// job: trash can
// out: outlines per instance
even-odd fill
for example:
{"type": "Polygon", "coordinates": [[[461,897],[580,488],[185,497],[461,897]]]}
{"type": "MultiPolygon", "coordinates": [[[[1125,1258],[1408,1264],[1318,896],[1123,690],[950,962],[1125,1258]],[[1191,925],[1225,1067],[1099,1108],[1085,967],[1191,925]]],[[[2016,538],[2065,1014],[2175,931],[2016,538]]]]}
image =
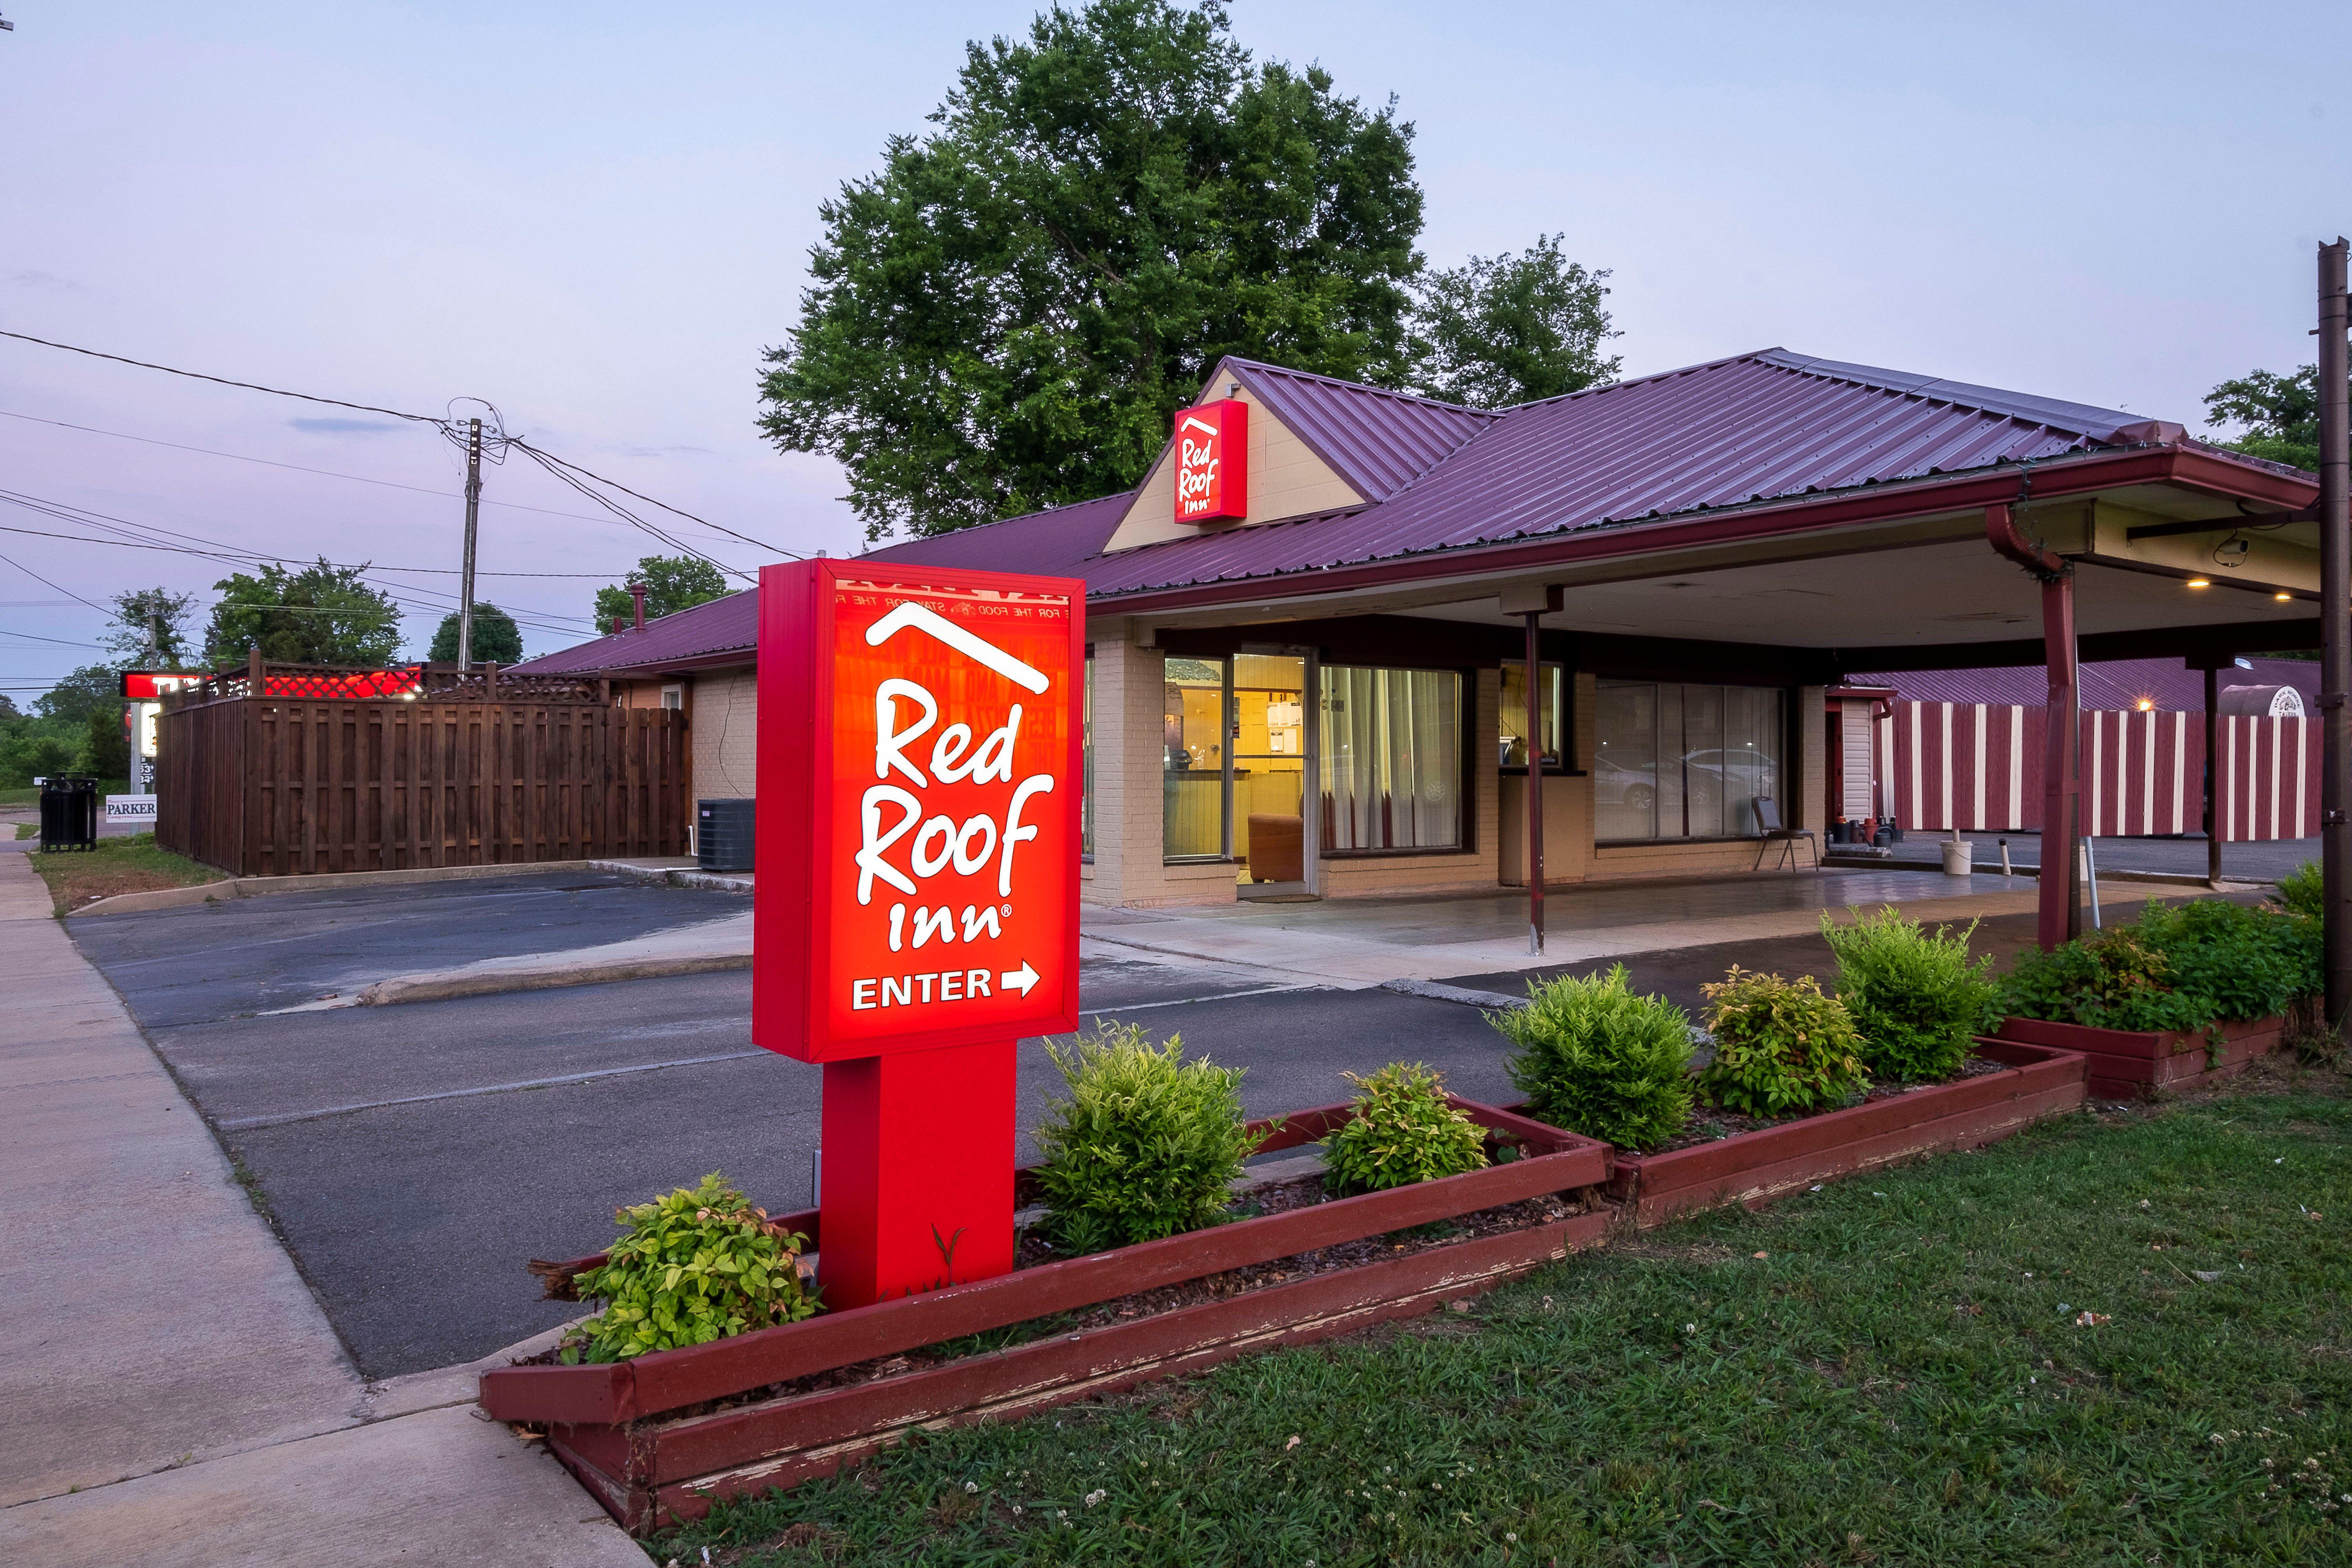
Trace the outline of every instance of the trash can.
{"type": "Polygon", "coordinates": [[[42,851],[96,850],[98,807],[97,782],[93,778],[74,776],[51,776],[45,779],[39,799],[42,851]]]}
{"type": "Polygon", "coordinates": [[[706,872],[748,872],[753,869],[754,799],[748,798],[701,799],[698,803],[696,846],[699,869],[706,872]]]}

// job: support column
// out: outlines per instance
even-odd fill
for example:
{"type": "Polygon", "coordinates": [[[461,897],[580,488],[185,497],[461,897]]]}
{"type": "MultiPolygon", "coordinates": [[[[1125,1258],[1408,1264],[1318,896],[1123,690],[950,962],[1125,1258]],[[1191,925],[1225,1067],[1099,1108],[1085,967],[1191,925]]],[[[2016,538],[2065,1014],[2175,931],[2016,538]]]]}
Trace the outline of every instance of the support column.
{"type": "Polygon", "coordinates": [[[1541,955],[1545,949],[1543,828],[1545,783],[1541,742],[1542,693],[1540,646],[1540,612],[1528,612],[1525,616],[1528,679],[1525,684],[1528,754],[1526,833],[1527,837],[1530,954],[1541,955]]]}
{"type": "Polygon", "coordinates": [[[2208,882],[2218,890],[2222,877],[2222,862],[2218,784],[2218,669],[2210,665],[2203,670],[2203,728],[2204,745],[2202,827],[2207,838],[2208,882]]]}
{"type": "Polygon", "coordinates": [[[1012,1271],[1017,1046],[1008,1040],[831,1062],[823,1065],[818,1270],[827,1309],[839,1310],[1012,1271]]]}
{"type": "Polygon", "coordinates": [[[2063,570],[2045,578],[2041,588],[2047,676],[2043,821],[2041,853],[2037,942],[2049,950],[2080,936],[2078,672],[2072,571],[2063,570]]]}
{"type": "Polygon", "coordinates": [[[2323,648],[2322,669],[2323,758],[2322,799],[2324,953],[2326,1020],[2331,1029],[2342,1029],[2352,1010],[2352,710],[2346,706],[2352,688],[2352,416],[2347,404],[2347,243],[2341,237],[2318,250],[2318,371],[2320,415],[2320,512],[2323,648]]]}

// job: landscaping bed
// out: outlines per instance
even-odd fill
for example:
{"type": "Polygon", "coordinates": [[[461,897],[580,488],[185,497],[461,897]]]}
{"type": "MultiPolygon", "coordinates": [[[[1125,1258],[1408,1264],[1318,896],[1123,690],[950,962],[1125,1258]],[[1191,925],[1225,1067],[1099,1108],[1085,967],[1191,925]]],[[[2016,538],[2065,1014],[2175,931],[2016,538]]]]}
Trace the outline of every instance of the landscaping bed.
{"type": "Polygon", "coordinates": [[[2100,1098],[2126,1098],[2186,1088],[2243,1071],[2252,1061],[2281,1046],[2286,1026],[2284,1017],[2218,1023],[2202,1030],[2146,1031],[2095,1028],[2074,1023],[2013,1017],[2003,1019],[1997,1032],[2002,1040],[2056,1048],[2082,1054],[2087,1061],[2089,1092],[2100,1098]]]}
{"type": "Polygon", "coordinates": [[[1752,1129],[1643,1155],[1618,1153],[1608,1197],[1629,1207],[1635,1224],[1647,1228],[1690,1210],[1738,1203],[1754,1207],[1801,1187],[1916,1155],[1981,1146],[2012,1134],[2033,1123],[2079,1107],[2087,1097],[2085,1060],[2075,1052],[2037,1044],[1988,1040],[1978,1041],[1972,1063],[1951,1081],[1912,1087],[1874,1085],[1863,1103],[1809,1116],[1759,1124],[1746,1117],[1752,1129]]]}
{"type": "MultiPolygon", "coordinates": [[[[1609,1147],[1489,1106],[1452,1099],[1506,1158],[1481,1169],[1353,1197],[1316,1199],[1309,1183],[1293,1183],[1251,1195],[1269,1213],[1100,1252],[1034,1262],[1012,1273],[608,1364],[520,1364],[484,1375],[479,1400],[490,1416],[546,1429],[550,1448],[625,1527],[640,1532],[699,1515],[713,1500],[824,1476],[914,1431],[1023,1415],[1276,1346],[1306,1343],[1470,1296],[1601,1239],[1612,1216],[1591,1193],[1610,1177],[1609,1147]]],[[[1253,1125],[1264,1153],[1307,1144],[1345,1125],[1353,1109],[1336,1104],[1253,1125]]],[[[602,1258],[535,1267],[556,1291],[602,1258]]],[[[823,1244],[816,1210],[779,1221],[823,1244]]]]}
{"type": "Polygon", "coordinates": [[[94,849],[85,852],[33,852],[26,857],[49,887],[55,913],[61,915],[99,899],[122,894],[194,885],[225,879],[226,872],[158,847],[151,831],[119,837],[101,837],[94,849]]]}

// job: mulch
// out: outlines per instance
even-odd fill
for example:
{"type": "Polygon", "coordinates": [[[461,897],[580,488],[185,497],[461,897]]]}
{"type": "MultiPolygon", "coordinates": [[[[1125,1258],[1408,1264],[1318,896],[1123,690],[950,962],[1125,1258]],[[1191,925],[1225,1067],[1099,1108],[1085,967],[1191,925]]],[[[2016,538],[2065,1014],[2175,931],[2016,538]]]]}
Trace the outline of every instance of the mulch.
{"type": "MultiPolygon", "coordinates": [[[[1801,1116],[1777,1118],[1756,1117],[1716,1107],[1695,1105],[1689,1120],[1679,1133],[1643,1154],[1656,1155],[1692,1148],[1736,1135],[1793,1124],[1862,1104],[1899,1098],[1916,1090],[1939,1086],[1936,1084],[1873,1081],[1864,1092],[1801,1116]]],[[[1972,1055],[1947,1082],[1959,1082],[2006,1071],[2006,1064],[1972,1055]]]]}

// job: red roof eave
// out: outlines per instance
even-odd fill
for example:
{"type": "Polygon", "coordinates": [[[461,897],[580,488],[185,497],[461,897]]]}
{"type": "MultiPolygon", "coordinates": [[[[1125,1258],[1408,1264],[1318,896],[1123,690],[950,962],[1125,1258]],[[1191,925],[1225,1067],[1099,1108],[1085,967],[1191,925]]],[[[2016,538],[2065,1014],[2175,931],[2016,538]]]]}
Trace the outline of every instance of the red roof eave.
{"type": "MultiPolygon", "coordinates": [[[[1760,540],[1793,534],[2014,502],[2019,496],[2021,465],[1993,470],[1873,485],[1861,491],[1793,501],[1766,501],[1675,519],[1590,528],[1562,536],[1412,553],[1383,559],[1257,577],[1090,596],[1089,608],[1107,613],[1135,614],[1386,586],[1452,576],[1482,576],[1697,547],[1760,540]]],[[[2032,499],[2042,500],[2132,485],[2166,482],[2216,495],[2298,509],[2316,497],[2318,485],[2217,453],[2170,444],[2048,460],[2031,468],[2032,499]]]]}

